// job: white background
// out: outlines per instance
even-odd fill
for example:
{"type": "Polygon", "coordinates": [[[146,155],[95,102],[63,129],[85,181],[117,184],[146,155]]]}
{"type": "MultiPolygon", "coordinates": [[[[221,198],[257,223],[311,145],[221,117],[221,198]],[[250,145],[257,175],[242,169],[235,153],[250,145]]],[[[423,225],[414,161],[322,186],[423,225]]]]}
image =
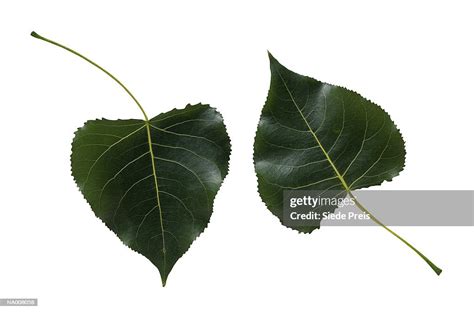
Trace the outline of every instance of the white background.
{"type": "Polygon", "coordinates": [[[253,139],[269,85],[270,74],[266,50],[270,50],[282,63],[297,72],[356,90],[389,111],[407,142],[407,166],[400,176],[378,188],[389,189],[473,189],[473,88],[474,77],[473,10],[468,1],[397,1],[390,5],[375,1],[234,1],[44,1],[18,1],[0,3],[0,298],[19,297],[39,298],[38,308],[4,308],[0,310],[51,311],[254,311],[358,311],[443,310],[473,311],[472,284],[474,273],[473,228],[397,228],[399,232],[445,270],[438,278],[418,256],[381,228],[324,228],[306,236],[286,228],[267,210],[256,192],[257,185],[252,163],[253,139]],[[150,116],[190,103],[204,102],[217,107],[224,117],[232,143],[230,172],[217,196],[210,225],[175,266],[164,289],[157,270],[147,259],[125,247],[93,214],[71,178],[69,158],[73,132],[90,118],[141,118],[140,111],[117,84],[78,57],[29,36],[31,30],[76,49],[114,73],[134,92],[150,116]]]}

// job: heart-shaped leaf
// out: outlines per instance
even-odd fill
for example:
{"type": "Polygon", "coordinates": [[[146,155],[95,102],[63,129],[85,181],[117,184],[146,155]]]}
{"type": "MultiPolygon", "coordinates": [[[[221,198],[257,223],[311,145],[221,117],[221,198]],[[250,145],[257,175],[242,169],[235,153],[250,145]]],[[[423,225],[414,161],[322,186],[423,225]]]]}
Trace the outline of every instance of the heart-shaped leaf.
{"type": "Polygon", "coordinates": [[[89,121],[77,131],[72,146],[71,162],[73,175],[78,186],[94,212],[126,245],[148,258],[161,272],[163,284],[178,259],[185,253],[192,243],[205,229],[210,219],[213,200],[228,170],[230,143],[220,113],[207,105],[198,104],[159,115],[149,121],[150,138],[148,134],[146,122],[141,120],[97,120],[89,121]]]}
{"type": "MultiPolygon", "coordinates": [[[[270,55],[271,84],[267,100],[262,112],[254,144],[254,159],[258,182],[259,193],[269,210],[283,222],[283,208],[284,192],[294,190],[316,190],[320,191],[341,190],[341,196],[349,195],[354,198],[358,207],[370,215],[373,220],[386,228],[383,224],[372,215],[356,200],[351,191],[356,189],[378,185],[397,176],[404,166],[405,158],[404,142],[400,133],[388,114],[381,108],[355,92],[294,73],[286,68],[270,55]]],[[[286,225],[302,232],[310,232],[319,227],[319,223],[315,222],[313,226],[298,226],[286,225]]],[[[413,247],[404,241],[408,245],[423,257],[438,274],[442,272],[413,247]]],[[[323,207],[325,211],[334,212],[335,206],[323,207]]]]}
{"type": "Polygon", "coordinates": [[[133,119],[125,120],[89,120],[78,130],[73,141],[71,160],[72,174],[79,188],[97,217],[120,238],[123,243],[147,258],[160,270],[163,287],[171,270],[177,261],[188,249],[193,242],[206,228],[213,210],[213,201],[227,173],[230,153],[230,141],[221,116],[214,108],[204,104],[189,105],[182,109],[174,109],[149,120],[142,107],[126,87],[106,70],[82,55],[60,44],[45,38],[33,32],[33,36],[72,52],[103,71],[123,87],[136,103],[144,115],[144,120],[133,119]]]}

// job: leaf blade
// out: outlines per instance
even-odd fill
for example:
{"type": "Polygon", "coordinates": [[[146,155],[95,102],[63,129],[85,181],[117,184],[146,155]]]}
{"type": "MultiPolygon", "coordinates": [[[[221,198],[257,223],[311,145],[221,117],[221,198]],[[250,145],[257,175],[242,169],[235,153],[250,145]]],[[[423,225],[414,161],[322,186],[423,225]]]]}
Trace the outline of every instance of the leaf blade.
{"type": "MultiPolygon", "coordinates": [[[[283,189],[313,189],[324,190],[339,189],[348,191],[389,181],[403,169],[405,160],[405,152],[404,143],[400,133],[388,114],[378,106],[354,92],[344,88],[320,82],[312,78],[300,75],[290,71],[269,54],[271,74],[271,83],[267,100],[263,109],[254,144],[254,159],[260,194],[269,209],[282,221],[283,207],[283,189]],[[281,169],[287,165],[290,169],[281,169]],[[293,182],[284,184],[286,180],[293,182]]],[[[294,228],[307,233],[319,227],[319,223],[311,228],[294,228]]]]}
{"type": "Polygon", "coordinates": [[[186,251],[195,239],[207,227],[212,211],[212,202],[228,170],[228,160],[230,153],[230,142],[221,115],[209,106],[198,104],[159,115],[150,121],[151,145],[155,161],[151,162],[146,126],[146,122],[138,120],[118,121],[90,121],[75,134],[71,159],[73,177],[95,213],[126,245],[148,258],[160,271],[164,285],[170,271],[176,262],[186,251]],[[171,126],[168,122],[182,123],[180,127],[163,131],[159,130],[171,126]],[[202,139],[217,140],[213,143],[196,142],[196,132],[202,139]],[[154,186],[153,172],[156,172],[158,187],[154,186]],[[199,119],[192,127],[188,120],[199,119]],[[158,209],[159,201],[163,210],[158,209]],[[103,135],[97,136],[98,130],[103,135]]]}

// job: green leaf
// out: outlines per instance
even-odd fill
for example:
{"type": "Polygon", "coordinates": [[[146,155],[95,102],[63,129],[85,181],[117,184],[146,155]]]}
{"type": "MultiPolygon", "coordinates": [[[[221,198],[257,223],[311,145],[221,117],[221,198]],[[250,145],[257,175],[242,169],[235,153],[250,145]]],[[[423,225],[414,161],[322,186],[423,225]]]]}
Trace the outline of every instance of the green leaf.
{"type": "Polygon", "coordinates": [[[206,228],[211,216],[213,201],[228,170],[230,143],[220,114],[214,109],[207,105],[198,104],[159,115],[149,121],[151,138],[151,150],[149,146],[146,123],[142,120],[97,120],[89,121],[77,131],[72,146],[71,162],[73,175],[78,186],[97,217],[122,240],[124,244],[148,258],[161,272],[163,284],[177,260],[186,252],[192,243],[206,228]]]}
{"type": "Polygon", "coordinates": [[[134,101],[144,116],[144,120],[133,119],[125,120],[89,120],[76,133],[72,146],[71,164],[73,177],[97,217],[120,238],[123,243],[146,257],[160,270],[163,287],[170,272],[177,261],[188,249],[192,243],[206,228],[213,210],[213,201],[227,173],[230,154],[230,141],[221,115],[212,107],[202,104],[188,105],[183,109],[175,109],[150,119],[137,99],[118,79],[96,63],[70,48],[32,32],[32,36],[75,54],[99,69],[120,85],[134,101]]]}
{"type": "MultiPolygon", "coordinates": [[[[352,91],[297,74],[284,67],[270,53],[271,83],[267,100],[263,108],[254,143],[254,159],[260,196],[271,212],[283,222],[283,194],[285,190],[342,190],[341,196],[352,196],[352,190],[378,185],[385,181],[389,181],[403,170],[405,159],[405,147],[401,134],[390,117],[382,108],[352,91]]],[[[320,227],[317,222],[313,226],[289,226],[301,232],[310,232],[320,227]]],[[[368,213],[374,221],[387,228],[357,201],[358,208],[368,213]]],[[[334,207],[323,207],[327,211],[334,212],[334,207]]]]}
{"type": "MultiPolygon", "coordinates": [[[[260,194],[272,212],[283,221],[283,190],[345,190],[345,184],[351,190],[380,184],[384,181],[390,180],[404,168],[405,152],[403,139],[389,115],[378,106],[355,93],[344,88],[328,84],[294,73],[286,68],[270,55],[271,77],[271,85],[267,100],[262,112],[255,140],[255,149],[254,158],[260,194]]],[[[309,233],[320,226],[316,224],[311,228],[294,228],[309,233]]]]}

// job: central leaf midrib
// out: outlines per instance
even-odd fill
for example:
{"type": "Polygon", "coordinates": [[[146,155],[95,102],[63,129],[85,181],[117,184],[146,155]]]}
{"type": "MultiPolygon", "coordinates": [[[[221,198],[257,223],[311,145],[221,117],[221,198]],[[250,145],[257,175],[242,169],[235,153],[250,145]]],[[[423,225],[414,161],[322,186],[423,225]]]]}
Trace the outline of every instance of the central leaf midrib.
{"type": "Polygon", "coordinates": [[[157,205],[159,213],[160,218],[160,222],[162,241],[163,246],[162,250],[163,256],[163,266],[166,271],[166,258],[165,233],[163,221],[163,217],[159,194],[158,179],[156,169],[154,152],[153,151],[153,144],[151,136],[150,125],[149,120],[145,120],[145,124],[147,132],[147,137],[152,166],[153,175],[156,194],[157,205]]]}

